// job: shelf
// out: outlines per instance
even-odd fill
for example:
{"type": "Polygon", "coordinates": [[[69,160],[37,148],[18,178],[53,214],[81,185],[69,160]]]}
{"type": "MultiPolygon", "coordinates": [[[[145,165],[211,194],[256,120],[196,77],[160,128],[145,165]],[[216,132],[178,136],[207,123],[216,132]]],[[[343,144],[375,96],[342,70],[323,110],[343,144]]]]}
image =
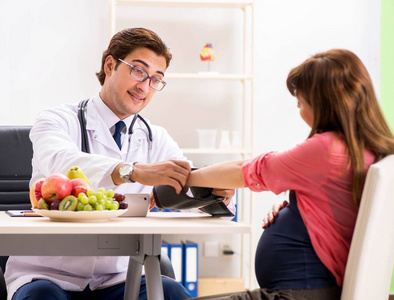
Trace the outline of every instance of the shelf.
{"type": "MultiPolygon", "coordinates": [[[[231,57],[228,63],[235,68],[231,69],[217,69],[211,72],[202,67],[189,69],[184,72],[169,72],[165,74],[165,82],[173,81],[175,87],[169,97],[183,96],[184,90],[175,88],[183,85],[178,80],[188,80],[192,82],[205,83],[213,80],[215,91],[226,98],[229,92],[225,89],[230,85],[236,91],[237,95],[231,94],[230,101],[237,101],[229,104],[229,114],[220,126],[226,128],[232,128],[231,119],[236,116],[237,126],[243,141],[235,147],[224,148],[181,148],[182,153],[198,165],[204,165],[230,159],[245,159],[253,157],[254,149],[254,91],[255,79],[254,74],[255,70],[254,55],[254,5],[257,0],[109,0],[110,6],[110,33],[115,34],[117,28],[116,24],[117,12],[132,7],[134,12],[130,15],[130,23],[136,26],[140,25],[138,20],[132,22],[134,14],[141,13],[146,19],[154,24],[159,16],[161,22],[165,20],[165,16],[169,13],[171,25],[176,25],[173,15],[182,14],[181,22],[173,35],[183,42],[182,35],[186,34],[188,38],[193,38],[193,33],[189,30],[198,30],[200,22],[204,22],[205,13],[208,17],[215,16],[215,13],[227,13],[226,9],[239,10],[230,12],[234,19],[233,24],[234,34],[229,36],[220,32],[227,28],[227,20],[219,26],[213,26],[210,30],[219,37],[237,39],[236,43],[243,49],[237,57],[231,57]],[[199,14],[200,17],[189,24],[188,14],[199,14]],[[234,70],[234,73],[225,73],[213,72],[217,70],[228,71],[234,70]],[[243,28],[243,34],[238,30],[243,28]],[[183,11],[190,8],[189,12],[183,11]]],[[[252,242],[253,233],[249,238],[243,235],[241,239],[240,262],[240,275],[244,280],[247,288],[252,288],[254,283],[253,260],[255,246],[252,242]]],[[[238,219],[254,225],[254,207],[253,194],[245,189],[241,189],[237,195],[238,215],[238,219]]],[[[222,111],[221,102],[212,108],[211,115],[207,111],[211,107],[202,105],[199,106],[210,126],[216,126],[215,119],[212,115],[222,111]]],[[[189,92],[198,99],[198,93],[203,94],[206,90],[193,90],[189,92]]],[[[200,125],[191,123],[187,125],[188,132],[200,125]]],[[[128,17],[121,13],[122,20],[128,17]]],[[[172,122],[171,118],[165,118],[168,122],[172,122]]],[[[198,122],[204,122],[203,118],[199,118],[198,122]]],[[[161,111],[155,111],[159,116],[161,111]]],[[[189,62],[184,56],[185,63],[189,62]]]]}
{"type": "Polygon", "coordinates": [[[215,149],[191,148],[183,148],[180,150],[182,150],[184,154],[234,154],[249,155],[253,154],[251,150],[241,149],[215,149]]]}
{"type": "Polygon", "coordinates": [[[187,79],[208,80],[242,80],[240,81],[248,80],[252,80],[253,76],[252,75],[244,74],[224,74],[212,72],[202,72],[200,73],[166,73],[165,76],[166,79],[187,79]]]}
{"type": "Polygon", "coordinates": [[[245,7],[253,4],[254,0],[203,0],[170,0],[172,1],[166,0],[117,0],[115,4],[122,5],[145,6],[149,6],[178,7],[192,7],[215,8],[245,8],[245,7]]]}

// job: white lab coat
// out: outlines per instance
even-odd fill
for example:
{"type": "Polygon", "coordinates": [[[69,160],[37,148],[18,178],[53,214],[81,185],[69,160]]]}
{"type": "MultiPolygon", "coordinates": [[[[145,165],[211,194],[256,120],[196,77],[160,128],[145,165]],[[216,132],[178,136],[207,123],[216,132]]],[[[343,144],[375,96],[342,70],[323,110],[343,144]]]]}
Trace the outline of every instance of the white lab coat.
{"type": "MultiPolygon", "coordinates": [[[[34,149],[32,182],[41,177],[45,177],[54,173],[65,173],[72,166],[79,166],[90,180],[91,187],[95,189],[101,186],[111,188],[120,193],[126,192],[150,192],[152,187],[144,186],[138,183],[126,183],[115,187],[111,179],[110,175],[117,164],[123,161],[146,163],[152,163],[170,159],[181,159],[186,160],[176,142],[170,137],[165,129],[157,126],[150,125],[153,136],[152,146],[147,137],[148,132],[145,126],[140,120],[136,121],[130,141],[128,135],[123,135],[123,142],[122,151],[119,150],[108,129],[108,119],[115,123],[117,117],[110,111],[105,111],[105,119],[98,113],[103,111],[103,103],[98,95],[88,102],[87,109],[87,128],[90,144],[90,154],[81,152],[81,134],[79,122],[77,116],[77,105],[66,105],[42,112],[38,117],[30,135],[34,149]]],[[[128,257],[58,257],[54,256],[36,257],[25,257],[18,256],[9,258],[5,274],[9,300],[19,287],[35,278],[46,278],[56,283],[63,289],[71,291],[81,291],[88,285],[93,290],[113,285],[125,281],[128,264],[128,257]]],[[[126,123],[131,123],[129,118],[126,123]]]]}

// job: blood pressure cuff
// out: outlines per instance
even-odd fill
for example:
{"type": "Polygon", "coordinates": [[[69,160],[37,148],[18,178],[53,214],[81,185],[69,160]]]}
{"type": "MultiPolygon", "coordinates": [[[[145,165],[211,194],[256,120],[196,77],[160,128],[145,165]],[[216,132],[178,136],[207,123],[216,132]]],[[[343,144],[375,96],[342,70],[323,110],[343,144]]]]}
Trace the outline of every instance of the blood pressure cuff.
{"type": "Polygon", "coordinates": [[[194,187],[190,187],[193,196],[189,196],[184,190],[178,195],[174,187],[166,185],[161,185],[153,187],[153,193],[157,207],[162,208],[176,210],[190,209],[197,208],[216,217],[222,217],[227,216],[229,217],[234,216],[232,212],[228,210],[227,206],[222,202],[225,198],[216,196],[212,194],[213,188],[194,187]]]}

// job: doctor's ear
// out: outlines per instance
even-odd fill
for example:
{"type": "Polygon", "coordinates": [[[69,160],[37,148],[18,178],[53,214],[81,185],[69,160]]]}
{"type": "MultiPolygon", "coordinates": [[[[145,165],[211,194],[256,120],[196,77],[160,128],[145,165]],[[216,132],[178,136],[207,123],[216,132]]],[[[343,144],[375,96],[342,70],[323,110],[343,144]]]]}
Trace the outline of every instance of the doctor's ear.
{"type": "Polygon", "coordinates": [[[104,67],[105,74],[108,76],[112,75],[113,70],[114,71],[116,64],[116,62],[112,55],[108,55],[105,60],[104,67]]]}

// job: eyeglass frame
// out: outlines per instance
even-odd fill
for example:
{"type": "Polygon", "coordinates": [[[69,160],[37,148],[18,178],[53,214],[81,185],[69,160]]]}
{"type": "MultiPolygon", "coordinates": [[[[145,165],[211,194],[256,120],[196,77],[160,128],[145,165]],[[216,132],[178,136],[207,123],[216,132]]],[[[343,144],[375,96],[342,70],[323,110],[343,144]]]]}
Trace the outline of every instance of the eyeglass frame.
{"type": "Polygon", "coordinates": [[[119,58],[117,60],[125,64],[131,68],[129,75],[135,80],[140,81],[138,82],[143,82],[149,79],[149,86],[153,89],[157,91],[162,91],[167,84],[165,81],[157,77],[153,76],[149,76],[149,74],[144,70],[138,66],[135,66],[119,58]],[[140,70],[142,72],[146,74],[146,78],[142,80],[138,79],[131,75],[132,72],[134,68],[136,68],[140,70]],[[157,79],[163,84],[163,87],[160,89],[158,89],[152,86],[151,84],[151,80],[152,78],[157,79]]]}

